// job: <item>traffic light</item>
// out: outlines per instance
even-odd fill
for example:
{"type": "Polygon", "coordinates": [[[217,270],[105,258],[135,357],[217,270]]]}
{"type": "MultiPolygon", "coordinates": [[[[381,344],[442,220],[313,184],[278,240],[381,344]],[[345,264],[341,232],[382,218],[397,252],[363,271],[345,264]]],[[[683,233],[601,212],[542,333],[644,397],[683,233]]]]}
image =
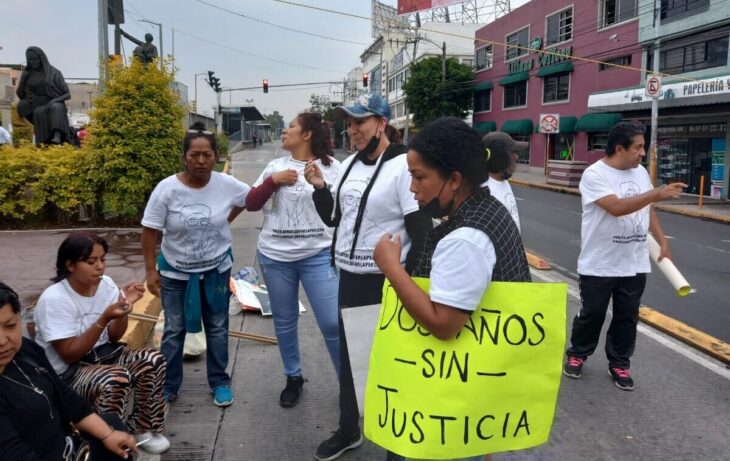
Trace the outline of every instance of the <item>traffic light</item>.
{"type": "Polygon", "coordinates": [[[263,93],[268,93],[269,83],[268,79],[263,79],[263,93]]]}
{"type": "Polygon", "coordinates": [[[362,77],[362,83],[364,88],[367,88],[368,86],[368,81],[369,77],[368,74],[364,73],[362,77]]]}
{"type": "Polygon", "coordinates": [[[216,93],[221,92],[220,79],[216,77],[214,77],[214,72],[212,71],[208,71],[208,84],[213,88],[216,93]]]}

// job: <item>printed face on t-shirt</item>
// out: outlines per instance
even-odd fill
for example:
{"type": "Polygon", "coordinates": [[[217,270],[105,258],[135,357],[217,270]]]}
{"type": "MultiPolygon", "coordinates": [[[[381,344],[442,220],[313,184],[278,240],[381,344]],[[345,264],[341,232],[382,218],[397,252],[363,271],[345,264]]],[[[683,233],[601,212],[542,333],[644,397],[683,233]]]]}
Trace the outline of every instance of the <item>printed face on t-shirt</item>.
{"type": "Polygon", "coordinates": [[[645,145],[644,136],[639,134],[634,136],[631,143],[628,148],[625,148],[619,144],[616,148],[615,154],[618,166],[616,167],[619,169],[628,169],[637,168],[646,154],[644,149],[645,145]]]}

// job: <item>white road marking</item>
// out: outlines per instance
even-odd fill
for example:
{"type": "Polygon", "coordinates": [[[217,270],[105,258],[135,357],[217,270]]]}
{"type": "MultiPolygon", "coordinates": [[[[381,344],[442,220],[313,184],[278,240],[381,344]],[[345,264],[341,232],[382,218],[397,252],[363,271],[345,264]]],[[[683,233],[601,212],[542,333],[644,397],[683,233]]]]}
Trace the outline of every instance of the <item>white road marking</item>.
{"type": "MultiPolygon", "coordinates": [[[[713,372],[726,379],[730,380],[730,369],[725,368],[720,362],[709,358],[698,352],[693,348],[666,335],[645,324],[639,323],[637,331],[660,343],[664,346],[713,372]]],[[[580,301],[580,295],[576,281],[553,275],[548,272],[535,270],[531,269],[532,276],[549,283],[568,283],[568,295],[580,301]]],[[[608,315],[612,315],[612,308],[608,308],[608,315]]]]}

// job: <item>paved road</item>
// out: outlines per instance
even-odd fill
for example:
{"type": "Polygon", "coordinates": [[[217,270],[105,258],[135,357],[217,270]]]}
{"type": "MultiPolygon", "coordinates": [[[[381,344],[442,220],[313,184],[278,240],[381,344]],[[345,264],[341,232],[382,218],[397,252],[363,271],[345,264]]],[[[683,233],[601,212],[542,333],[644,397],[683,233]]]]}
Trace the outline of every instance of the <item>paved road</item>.
{"type": "MultiPolygon", "coordinates": [[[[660,220],[667,235],[671,237],[671,248],[677,265],[690,283],[698,289],[697,293],[685,298],[677,297],[666,279],[656,270],[649,276],[643,303],[665,314],[684,322],[726,342],[730,342],[730,247],[730,226],[669,213],[659,212],[660,220]]],[[[548,259],[553,265],[565,274],[577,279],[576,268],[580,245],[580,228],[581,214],[580,197],[572,195],[525,187],[513,186],[517,198],[525,246],[548,259]]]]}

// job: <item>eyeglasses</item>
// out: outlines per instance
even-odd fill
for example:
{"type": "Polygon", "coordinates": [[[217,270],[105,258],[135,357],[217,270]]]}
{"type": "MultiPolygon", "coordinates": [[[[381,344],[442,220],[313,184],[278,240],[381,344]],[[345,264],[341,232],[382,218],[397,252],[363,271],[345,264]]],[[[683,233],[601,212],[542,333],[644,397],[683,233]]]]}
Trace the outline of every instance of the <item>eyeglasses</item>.
{"type": "Polygon", "coordinates": [[[215,135],[212,132],[204,130],[199,130],[191,129],[186,132],[189,134],[196,134],[211,135],[215,135]]]}

